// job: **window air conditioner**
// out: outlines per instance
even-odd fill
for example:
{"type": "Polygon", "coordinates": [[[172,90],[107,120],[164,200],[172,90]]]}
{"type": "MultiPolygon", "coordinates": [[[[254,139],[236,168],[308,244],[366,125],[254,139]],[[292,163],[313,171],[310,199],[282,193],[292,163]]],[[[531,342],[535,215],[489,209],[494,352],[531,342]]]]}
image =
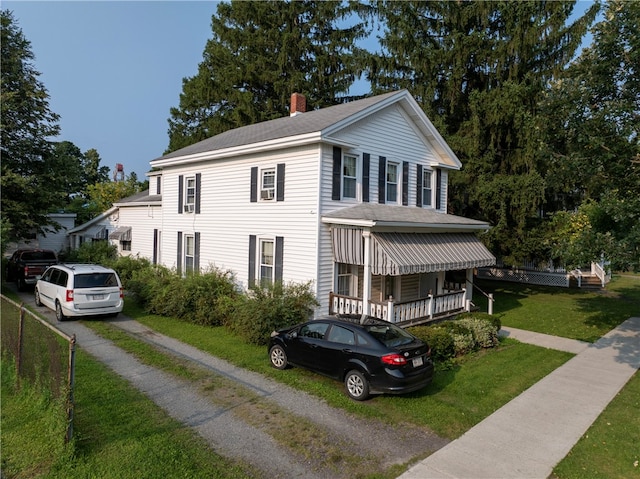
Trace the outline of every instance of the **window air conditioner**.
{"type": "Polygon", "coordinates": [[[195,208],[195,205],[193,204],[185,204],[184,207],[184,212],[189,213],[193,213],[195,208]]]}
{"type": "Polygon", "coordinates": [[[266,200],[272,200],[274,197],[274,190],[272,189],[265,189],[261,190],[261,199],[266,200]]]}

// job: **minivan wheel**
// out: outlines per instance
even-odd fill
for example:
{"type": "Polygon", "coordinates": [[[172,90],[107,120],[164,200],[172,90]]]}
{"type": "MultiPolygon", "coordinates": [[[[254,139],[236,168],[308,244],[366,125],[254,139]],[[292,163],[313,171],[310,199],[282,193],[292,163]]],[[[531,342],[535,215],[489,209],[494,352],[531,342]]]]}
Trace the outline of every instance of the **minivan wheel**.
{"type": "Polygon", "coordinates": [[[367,399],[369,396],[369,385],[367,380],[362,373],[356,370],[350,370],[345,377],[345,385],[346,391],[349,397],[355,400],[360,401],[367,399]]]}
{"type": "Polygon", "coordinates": [[[271,363],[274,368],[281,370],[285,369],[287,367],[288,363],[286,352],[284,350],[281,345],[274,345],[270,350],[269,354],[271,363]]]}
{"type": "Polygon", "coordinates": [[[35,305],[39,307],[43,305],[40,298],[39,292],[37,288],[35,288],[34,293],[34,295],[35,305]]]}
{"type": "Polygon", "coordinates": [[[55,306],[55,312],[57,321],[63,321],[65,318],[65,316],[62,310],[62,309],[61,305],[59,301],[56,301],[55,306]]]}

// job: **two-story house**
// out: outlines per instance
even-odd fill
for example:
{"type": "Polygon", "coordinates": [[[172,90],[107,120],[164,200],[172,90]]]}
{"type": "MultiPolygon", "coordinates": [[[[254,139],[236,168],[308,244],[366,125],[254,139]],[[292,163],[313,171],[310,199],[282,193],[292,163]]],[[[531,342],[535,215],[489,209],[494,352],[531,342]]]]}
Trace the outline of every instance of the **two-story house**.
{"type": "Polygon", "coordinates": [[[312,282],[321,305],[317,313],[366,313],[399,322],[440,315],[469,307],[473,268],[495,264],[495,259],[475,235],[489,228],[487,223],[447,214],[447,172],[461,168],[461,163],[410,94],[403,90],[318,110],[306,111],[304,96],[292,94],[291,116],[230,130],[151,161],[150,194],[162,204],[150,220],[129,207],[128,211],[136,218],[126,225],[121,211],[119,224],[130,229],[133,252],[183,272],[214,266],[235,272],[237,283],[245,288],[259,282],[312,282]],[[461,271],[462,282],[453,288],[446,283],[448,271],[461,271]]]}

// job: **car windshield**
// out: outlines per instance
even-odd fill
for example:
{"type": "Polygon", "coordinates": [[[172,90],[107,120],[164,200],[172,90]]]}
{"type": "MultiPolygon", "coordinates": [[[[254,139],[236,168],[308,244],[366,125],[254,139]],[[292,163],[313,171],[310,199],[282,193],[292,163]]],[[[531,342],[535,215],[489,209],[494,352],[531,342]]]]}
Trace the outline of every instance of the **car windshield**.
{"type": "Polygon", "coordinates": [[[414,337],[402,329],[393,325],[384,325],[376,324],[366,326],[367,331],[375,338],[389,348],[401,346],[410,343],[414,341],[414,337]]]}
{"type": "Polygon", "coordinates": [[[88,288],[97,287],[114,286],[118,286],[118,282],[114,273],[110,273],[101,273],[79,274],[75,276],[75,288],[88,288]]]}

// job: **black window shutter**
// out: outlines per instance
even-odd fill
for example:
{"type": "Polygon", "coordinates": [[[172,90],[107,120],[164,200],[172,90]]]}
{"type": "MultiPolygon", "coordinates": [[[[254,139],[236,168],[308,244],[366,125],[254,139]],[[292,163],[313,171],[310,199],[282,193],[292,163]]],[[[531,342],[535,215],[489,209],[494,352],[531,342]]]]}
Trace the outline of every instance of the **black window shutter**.
{"type": "Polygon", "coordinates": [[[195,208],[195,212],[196,214],[200,214],[201,196],[201,173],[197,173],[195,177],[196,186],[195,208]]]}
{"type": "Polygon", "coordinates": [[[249,287],[253,287],[255,285],[256,263],[256,254],[257,240],[256,235],[249,235],[249,255],[248,268],[249,266],[248,275],[248,283],[249,287]]]}
{"type": "Polygon", "coordinates": [[[386,202],[386,157],[381,156],[379,157],[378,186],[378,203],[383,204],[386,202]]]}
{"type": "Polygon", "coordinates": [[[156,177],[156,194],[161,194],[161,177],[156,177]]]}
{"type": "Polygon", "coordinates": [[[403,162],[402,183],[402,202],[403,206],[408,206],[409,180],[409,163],[405,161],[403,162]]]}
{"type": "Polygon", "coordinates": [[[342,149],[338,147],[334,146],[333,149],[333,159],[332,182],[332,200],[341,200],[341,187],[342,153],[342,149]]]}
{"type": "Polygon", "coordinates": [[[422,165],[417,164],[417,187],[416,206],[418,207],[422,207],[422,202],[423,174],[423,169],[422,165]]]}
{"type": "Polygon", "coordinates": [[[369,202],[370,178],[370,153],[363,153],[362,172],[362,202],[369,202]]]}
{"type": "Polygon", "coordinates": [[[277,164],[277,168],[276,175],[277,179],[276,188],[276,201],[284,201],[284,197],[285,175],[285,163],[280,163],[282,164],[277,164]]]}
{"type": "Polygon", "coordinates": [[[276,235],[275,252],[275,259],[274,282],[282,282],[283,278],[283,246],[284,238],[276,235]]]}
{"type": "Polygon", "coordinates": [[[195,232],[194,237],[194,272],[199,272],[200,270],[200,245],[201,233],[199,232],[195,232]]]}
{"type": "Polygon", "coordinates": [[[183,201],[184,193],[183,188],[184,186],[183,175],[180,175],[178,178],[179,183],[178,188],[178,213],[181,214],[183,213],[183,201]]]}
{"type": "Polygon", "coordinates": [[[257,202],[258,176],[258,167],[253,167],[251,168],[250,189],[250,202],[257,202]]]}
{"type": "Polygon", "coordinates": [[[182,238],[183,240],[182,232],[178,231],[177,234],[177,271],[178,275],[181,275],[182,271],[182,238]]]}
{"type": "Polygon", "coordinates": [[[153,232],[153,249],[152,264],[157,264],[158,248],[158,229],[154,229],[153,232]]]}
{"type": "Polygon", "coordinates": [[[436,194],[436,210],[440,210],[441,206],[442,178],[442,171],[438,168],[436,179],[437,177],[436,194]]]}

